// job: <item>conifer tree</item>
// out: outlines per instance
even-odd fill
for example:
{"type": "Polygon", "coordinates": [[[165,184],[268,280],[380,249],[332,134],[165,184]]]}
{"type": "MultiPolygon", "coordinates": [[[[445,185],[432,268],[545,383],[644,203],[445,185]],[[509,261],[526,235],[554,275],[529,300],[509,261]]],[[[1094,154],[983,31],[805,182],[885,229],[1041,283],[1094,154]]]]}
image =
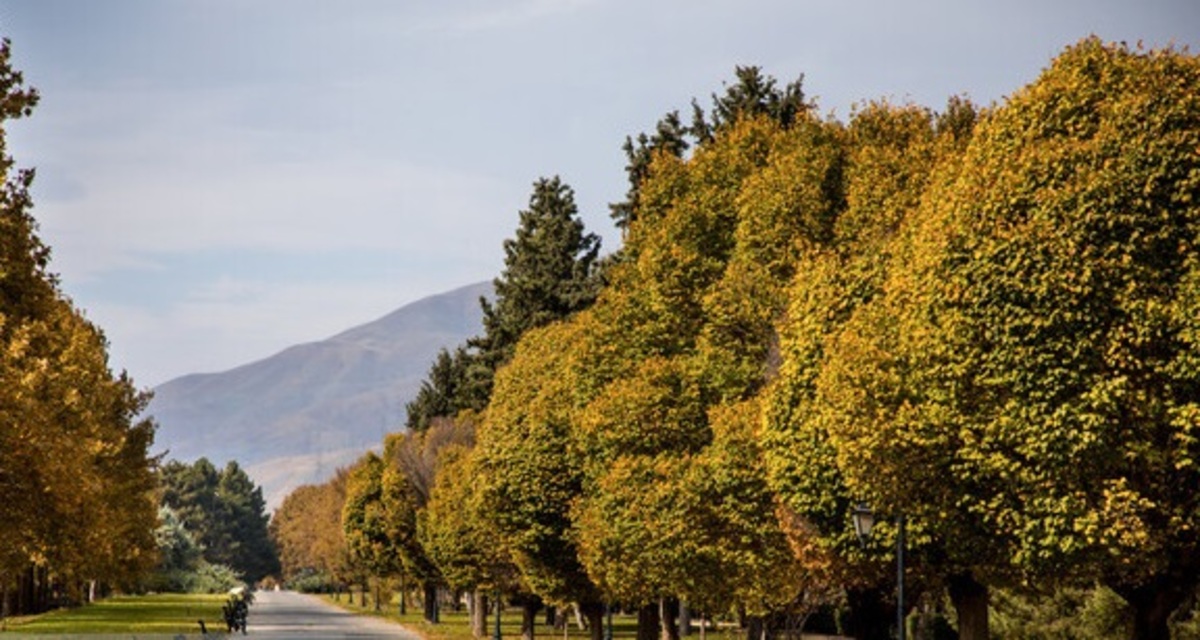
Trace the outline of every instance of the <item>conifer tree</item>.
{"type": "Polygon", "coordinates": [[[417,432],[427,431],[436,417],[452,416],[467,407],[466,398],[466,378],[471,359],[469,354],[464,346],[460,346],[452,353],[445,349],[440,350],[415,398],[406,404],[406,429],[417,432]]]}
{"type": "Polygon", "coordinates": [[[527,331],[568,316],[590,305],[597,295],[597,281],[594,268],[600,247],[599,237],[584,230],[571,188],[556,176],[535,181],[528,209],[521,212],[519,226],[514,237],[504,241],[505,268],[500,277],[494,280],[495,303],[481,299],[484,315],[484,335],[468,343],[478,349],[479,359],[487,368],[475,383],[481,386],[479,400],[485,400],[490,395],[492,371],[511,358],[520,337],[527,331]]]}

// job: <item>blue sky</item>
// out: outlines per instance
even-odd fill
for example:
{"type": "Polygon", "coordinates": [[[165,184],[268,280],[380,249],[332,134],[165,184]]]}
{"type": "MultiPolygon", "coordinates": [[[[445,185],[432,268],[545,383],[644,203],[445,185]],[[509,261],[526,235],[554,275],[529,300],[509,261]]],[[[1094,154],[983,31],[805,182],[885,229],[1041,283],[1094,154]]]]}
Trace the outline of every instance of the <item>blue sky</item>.
{"type": "Polygon", "coordinates": [[[625,193],[623,139],[651,127],[662,114],[719,91],[738,65],[756,64],[785,83],[803,74],[805,90],[823,112],[845,119],[855,102],[882,97],[940,107],[951,94],[965,94],[981,104],[996,101],[1027,83],[1065,46],[1091,33],[1108,40],[1200,46],[1200,3],[1189,0],[827,1],[747,0],[336,0],[0,0],[0,31],[13,41],[15,63],[43,96],[34,117],[8,125],[11,151],[20,166],[36,166],[35,212],[66,291],[109,336],[114,367],[128,369],[140,386],[153,386],[179,375],[228,369],[374,319],[415,299],[493,277],[502,269],[502,241],[512,234],[534,179],[557,174],[575,188],[585,222],[612,249],[618,241],[606,207],[625,193]]]}

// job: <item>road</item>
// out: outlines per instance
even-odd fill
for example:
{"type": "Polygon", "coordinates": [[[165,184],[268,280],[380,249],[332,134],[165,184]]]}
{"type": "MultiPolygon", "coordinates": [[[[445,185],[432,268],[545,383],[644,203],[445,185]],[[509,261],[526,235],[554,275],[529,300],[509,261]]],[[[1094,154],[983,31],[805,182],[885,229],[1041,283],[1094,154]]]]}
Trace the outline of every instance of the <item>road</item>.
{"type": "MultiPolygon", "coordinates": [[[[314,596],[285,591],[260,591],[255,593],[255,600],[249,611],[247,624],[248,630],[247,638],[324,638],[421,640],[418,635],[397,624],[374,617],[349,613],[314,596]]],[[[225,631],[221,628],[209,631],[225,631]]]]}

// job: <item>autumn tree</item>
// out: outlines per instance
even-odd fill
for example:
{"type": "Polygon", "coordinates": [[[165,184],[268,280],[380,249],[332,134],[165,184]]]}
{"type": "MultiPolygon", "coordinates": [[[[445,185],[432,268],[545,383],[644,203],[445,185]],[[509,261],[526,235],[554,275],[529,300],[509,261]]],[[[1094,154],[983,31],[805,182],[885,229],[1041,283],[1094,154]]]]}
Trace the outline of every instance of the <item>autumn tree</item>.
{"type": "MultiPolygon", "coordinates": [[[[384,477],[387,463],[373,452],[369,452],[354,465],[347,480],[346,497],[342,512],[342,526],[347,548],[353,560],[371,576],[378,578],[388,578],[398,575],[402,570],[401,549],[404,533],[401,529],[404,523],[400,522],[388,507],[396,501],[406,499],[402,492],[399,496],[385,495],[385,492],[403,491],[403,487],[398,487],[391,481],[385,488],[384,477]]],[[[381,607],[378,589],[375,603],[376,611],[381,607]]]]}
{"type": "MultiPolygon", "coordinates": [[[[0,429],[0,521],[0,612],[35,613],[48,608],[52,591],[77,601],[91,597],[104,585],[134,588],[156,563],[153,532],[156,525],[152,447],[154,424],[137,417],[148,399],[124,373],[116,374],[109,367],[107,342],[102,332],[59,290],[57,277],[48,271],[50,249],[39,239],[29,191],[34,175],[32,170],[17,170],[0,129],[0,429]]],[[[21,73],[12,68],[9,41],[0,44],[0,122],[30,115],[38,99],[36,91],[26,87],[21,73]]]]}
{"type": "MultiPolygon", "coordinates": [[[[770,372],[773,325],[800,247],[827,239],[839,208],[840,146],[838,128],[805,115],[786,128],[766,114],[747,113],[725,124],[688,159],[659,155],[639,189],[639,214],[628,230],[625,260],[610,272],[607,285],[576,341],[575,409],[570,411],[572,442],[580,451],[583,482],[573,515],[582,563],[605,595],[629,605],[652,607],[681,598],[718,612],[739,606],[761,617],[799,600],[807,589],[791,577],[803,572],[765,570],[765,566],[794,568],[761,465],[744,465],[738,482],[712,482],[738,474],[723,464],[756,451],[725,446],[754,440],[718,440],[712,417],[742,416],[729,424],[754,424],[757,404],[742,404],[756,395],[770,372]],[[766,515],[753,523],[743,516],[750,512],[766,515]]],[[[671,619],[661,619],[665,632],[676,628],[671,619]]]]}
{"type": "MultiPolygon", "coordinates": [[[[1168,638],[1167,617],[1197,585],[1196,501],[1174,490],[1197,482],[1190,435],[1195,426],[1195,346],[1191,337],[1197,181],[1196,144],[1200,140],[1199,65],[1195,56],[1173,51],[1137,51],[1088,39],[1066,50],[1037,80],[982,123],[953,187],[930,203],[929,222],[914,232],[912,284],[894,283],[900,332],[913,336],[877,359],[904,367],[921,389],[885,430],[898,434],[909,454],[955,468],[960,509],[974,526],[988,533],[1024,575],[1097,577],[1130,602],[1135,638],[1168,638]]],[[[847,445],[866,446],[884,459],[892,447],[847,429],[847,445]]],[[[946,496],[922,495],[916,508],[945,511],[946,496]]],[[[911,470],[895,477],[908,486],[911,470]]],[[[880,499],[896,500],[889,490],[880,499]]]]}
{"type": "Polygon", "coordinates": [[[342,524],[342,513],[346,498],[350,469],[338,469],[331,479],[319,485],[306,485],[299,487],[286,496],[272,517],[269,529],[279,554],[284,579],[305,588],[322,588],[329,587],[339,590],[350,581],[354,571],[342,524]]]}
{"type": "Polygon", "coordinates": [[[501,534],[502,540],[527,587],[547,602],[563,605],[577,601],[588,616],[594,638],[598,640],[603,609],[599,593],[579,562],[570,509],[581,492],[582,472],[578,458],[572,454],[570,426],[571,399],[576,387],[570,376],[569,362],[577,355],[575,333],[590,313],[584,312],[573,321],[555,323],[530,331],[523,337],[512,360],[497,373],[495,392],[478,435],[476,464],[480,472],[484,518],[501,534]]]}
{"type": "MultiPolygon", "coordinates": [[[[859,544],[850,528],[850,508],[864,498],[851,494],[838,466],[843,463],[818,410],[817,383],[825,365],[828,342],[842,331],[854,311],[880,296],[899,229],[918,204],[940,156],[952,164],[969,134],[972,110],[969,104],[955,98],[945,112],[967,123],[938,135],[939,117],[922,107],[870,103],[856,110],[843,135],[844,155],[837,192],[843,204],[822,242],[813,243],[791,263],[794,275],[787,291],[788,307],[775,324],[780,336],[779,372],[765,393],[763,442],[773,489],[778,493],[797,548],[826,570],[828,578],[845,585],[858,637],[882,637],[888,631],[875,622],[887,619],[876,585],[887,584],[889,574],[878,561],[864,566],[859,544]]],[[[889,530],[885,524],[874,537],[886,537],[889,530]]]]}

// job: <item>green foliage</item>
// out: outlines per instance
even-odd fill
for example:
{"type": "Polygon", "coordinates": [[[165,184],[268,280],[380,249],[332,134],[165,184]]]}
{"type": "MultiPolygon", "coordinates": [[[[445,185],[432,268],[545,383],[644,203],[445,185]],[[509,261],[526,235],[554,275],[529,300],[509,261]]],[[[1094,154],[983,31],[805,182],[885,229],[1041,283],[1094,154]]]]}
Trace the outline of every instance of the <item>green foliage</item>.
{"type": "Polygon", "coordinates": [[[160,526],[154,531],[160,559],[158,568],[163,571],[184,570],[195,569],[202,557],[202,550],[196,543],[193,536],[186,528],[176,512],[169,507],[164,505],[159,508],[159,516],[160,526]]]}
{"type": "Polygon", "coordinates": [[[526,585],[548,602],[598,602],[599,593],[580,565],[572,531],[571,506],[580,493],[583,476],[579,461],[571,452],[570,411],[576,386],[570,376],[571,363],[579,354],[576,339],[579,324],[586,323],[592,312],[586,310],[569,323],[554,323],[525,334],[511,362],[497,373],[495,392],[480,430],[476,454],[481,475],[485,517],[500,533],[526,585]]]}
{"type": "Polygon", "coordinates": [[[599,236],[585,232],[575,203],[573,190],[556,176],[550,179],[543,178],[535,182],[528,209],[520,212],[520,222],[514,237],[504,241],[505,267],[500,277],[494,280],[495,303],[482,300],[484,334],[468,343],[478,349],[478,357],[485,367],[480,380],[474,381],[481,390],[478,395],[482,402],[472,408],[482,409],[490,395],[492,372],[512,357],[518,340],[529,330],[566,317],[591,305],[596,295],[599,283],[595,270],[600,244],[599,236]]]}
{"type": "MultiPolygon", "coordinates": [[[[351,556],[372,575],[383,576],[395,575],[401,570],[400,525],[388,511],[384,496],[384,477],[386,462],[373,452],[368,452],[353,468],[347,481],[346,497],[342,512],[342,525],[347,548],[351,556]]],[[[402,500],[404,496],[391,496],[389,502],[402,500]]],[[[392,485],[389,490],[403,489],[392,485]]]]}
{"type": "Polygon", "coordinates": [[[492,390],[496,369],[512,358],[517,342],[525,332],[571,315],[591,305],[601,284],[598,259],[600,240],[595,234],[586,232],[578,213],[573,190],[556,176],[535,181],[528,209],[520,212],[515,236],[504,241],[505,267],[500,277],[494,280],[495,301],[482,298],[484,333],[471,339],[452,354],[442,351],[433,365],[416,398],[406,406],[409,430],[421,431],[429,427],[435,418],[452,418],[462,411],[481,411],[487,406],[492,390]]]}
{"type": "Polygon", "coordinates": [[[256,486],[236,462],[231,461],[220,472],[204,457],[191,464],[173,460],[164,465],[160,472],[162,504],[172,509],[203,551],[204,560],[213,565],[227,565],[252,583],[279,572],[279,560],[268,531],[268,520],[260,487],[256,486]]]}
{"type": "Polygon", "coordinates": [[[458,591],[514,589],[517,571],[497,530],[489,524],[485,514],[479,474],[471,450],[461,446],[449,446],[441,452],[441,466],[427,508],[418,514],[418,540],[451,588],[458,591]]]}
{"type": "Polygon", "coordinates": [[[406,404],[406,427],[409,431],[420,432],[429,428],[435,418],[453,416],[464,410],[469,409],[472,403],[468,396],[469,387],[468,380],[472,359],[465,347],[459,347],[452,353],[442,348],[422,383],[414,399],[406,404]]]}
{"type": "Polygon", "coordinates": [[[991,622],[991,632],[997,639],[1062,640],[1100,640],[1127,636],[1129,632],[1129,606],[1115,593],[1103,586],[1090,589],[1068,588],[1040,597],[1020,595],[1011,591],[997,590],[992,597],[993,614],[991,622]]]}

